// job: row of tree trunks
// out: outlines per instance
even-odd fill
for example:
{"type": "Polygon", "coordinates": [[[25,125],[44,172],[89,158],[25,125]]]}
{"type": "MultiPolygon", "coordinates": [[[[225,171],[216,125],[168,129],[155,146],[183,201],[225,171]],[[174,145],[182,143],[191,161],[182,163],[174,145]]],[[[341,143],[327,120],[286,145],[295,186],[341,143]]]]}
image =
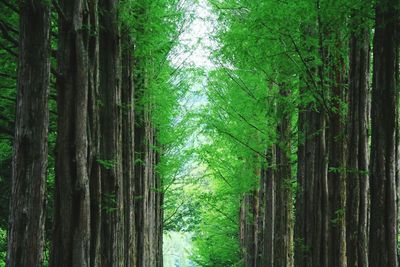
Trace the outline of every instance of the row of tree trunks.
{"type": "Polygon", "coordinates": [[[293,209],[294,207],[293,198],[291,162],[290,158],[291,150],[291,114],[285,108],[291,92],[285,88],[279,89],[279,100],[277,100],[277,115],[279,119],[277,126],[277,143],[269,148],[266,153],[265,163],[262,165],[261,172],[256,174],[260,179],[259,188],[253,192],[245,194],[241,202],[240,215],[240,239],[244,263],[245,267],[264,266],[294,266],[293,243],[294,243],[293,236],[294,226],[293,209]]]}
{"type": "Polygon", "coordinates": [[[135,102],[143,102],[144,93],[135,96],[135,87],[140,88],[138,92],[144,92],[148,89],[142,84],[134,84],[134,73],[145,81],[144,68],[134,72],[133,55],[133,44],[128,28],[119,22],[118,0],[99,1],[95,0],[81,1],[60,1],[59,22],[58,75],[57,79],[59,118],[58,123],[56,193],[54,229],[50,266],[162,266],[162,197],[161,182],[155,170],[159,155],[156,151],[155,130],[151,122],[151,105],[134,113],[135,102]]]}
{"type": "Polygon", "coordinates": [[[50,75],[50,37],[49,33],[50,23],[50,8],[48,4],[40,0],[33,1],[20,1],[20,14],[19,29],[20,33],[18,71],[16,116],[15,129],[13,162],[12,167],[12,192],[10,208],[10,225],[8,236],[7,266],[41,266],[43,262],[44,230],[44,207],[47,166],[48,148],[47,144],[49,119],[48,102],[50,75]]]}

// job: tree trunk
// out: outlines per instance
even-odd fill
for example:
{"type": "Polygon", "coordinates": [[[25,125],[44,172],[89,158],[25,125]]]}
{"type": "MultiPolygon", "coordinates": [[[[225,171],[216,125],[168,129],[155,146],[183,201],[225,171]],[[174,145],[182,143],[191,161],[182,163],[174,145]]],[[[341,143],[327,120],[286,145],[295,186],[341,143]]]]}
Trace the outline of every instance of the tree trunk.
{"type": "MultiPolygon", "coordinates": [[[[330,108],[328,132],[329,157],[328,174],[329,210],[329,245],[328,249],[329,257],[328,265],[334,267],[343,267],[347,265],[346,252],[346,228],[345,215],[346,185],[345,138],[345,118],[342,113],[344,103],[346,99],[345,84],[345,67],[344,58],[341,56],[330,55],[330,83],[330,108]]],[[[334,38],[334,42],[339,49],[343,47],[339,38],[334,38]]],[[[341,33],[336,33],[339,37],[341,33]]]]}
{"type": "MultiPolygon", "coordinates": [[[[368,90],[370,59],[370,35],[368,29],[364,28],[358,31],[353,30],[350,39],[350,58],[349,99],[348,132],[347,163],[347,198],[346,211],[347,265],[350,267],[356,266],[363,267],[368,267],[368,198],[369,194],[368,159],[368,90]]],[[[355,18],[353,18],[353,24],[355,28],[359,28],[361,23],[355,18]]]]}
{"type": "Polygon", "coordinates": [[[133,45],[128,28],[124,27],[124,32],[122,38],[122,107],[122,135],[123,147],[122,154],[123,171],[124,209],[125,228],[124,237],[124,245],[125,249],[124,256],[125,261],[124,266],[127,267],[132,267],[136,266],[136,238],[134,200],[134,182],[135,175],[134,170],[134,116],[134,98],[133,71],[133,58],[132,60],[133,45]]]}
{"type": "Polygon", "coordinates": [[[396,222],[397,218],[396,203],[395,176],[395,152],[396,104],[396,67],[397,41],[396,34],[399,0],[379,0],[376,6],[374,49],[374,65],[372,97],[372,116],[371,165],[370,164],[371,186],[371,214],[370,235],[369,262],[370,266],[397,266],[397,229],[396,222]]]}
{"type": "Polygon", "coordinates": [[[56,184],[53,241],[50,262],[50,266],[56,267],[69,266],[76,266],[85,267],[90,265],[90,201],[88,167],[88,118],[87,114],[88,106],[88,70],[88,57],[89,13],[87,2],[82,0],[66,0],[60,2],[61,13],[59,23],[58,73],[57,82],[58,125],[56,171],[56,184]]]}
{"type": "Polygon", "coordinates": [[[91,218],[91,242],[90,263],[91,267],[101,266],[100,248],[101,228],[101,216],[102,212],[101,203],[101,181],[100,166],[98,160],[100,157],[100,136],[99,113],[99,107],[98,103],[99,99],[99,40],[98,32],[99,30],[98,13],[98,0],[89,0],[90,22],[89,51],[89,95],[88,114],[90,134],[89,145],[89,171],[91,218]]]}
{"type": "Polygon", "coordinates": [[[124,266],[124,190],[122,166],[122,153],[121,86],[121,58],[120,29],[118,15],[118,0],[105,0],[99,2],[100,17],[99,15],[100,31],[99,39],[100,95],[101,104],[100,107],[100,131],[101,135],[100,148],[101,181],[102,197],[101,236],[101,250],[102,258],[101,262],[102,266],[124,266]]]}
{"type": "Polygon", "coordinates": [[[150,98],[150,90],[148,82],[148,74],[146,71],[146,63],[144,59],[135,59],[135,68],[136,72],[135,83],[135,151],[135,204],[136,228],[137,266],[141,266],[162,267],[162,232],[163,214],[161,208],[163,199],[161,179],[157,173],[155,168],[159,159],[159,152],[157,151],[156,134],[155,128],[152,121],[152,104],[150,98]]]}
{"type": "Polygon", "coordinates": [[[14,147],[12,170],[12,193],[10,205],[10,216],[8,238],[7,266],[42,266],[43,262],[45,189],[47,168],[48,144],[47,146],[49,120],[48,101],[50,74],[50,38],[49,34],[50,22],[50,9],[49,5],[39,0],[33,1],[20,1],[20,32],[17,98],[14,147]]]}
{"type": "Polygon", "coordinates": [[[287,108],[287,99],[290,94],[290,91],[284,88],[280,88],[280,98],[277,105],[277,116],[279,119],[277,132],[278,134],[278,143],[276,147],[276,194],[275,209],[274,254],[274,264],[277,266],[293,266],[293,254],[292,250],[293,244],[293,221],[292,217],[293,203],[291,176],[291,163],[290,159],[291,147],[291,115],[287,108]]]}
{"type": "Polygon", "coordinates": [[[328,240],[327,236],[329,219],[327,205],[327,168],[326,157],[325,134],[325,116],[324,112],[318,111],[312,111],[310,106],[310,111],[302,111],[300,115],[304,120],[304,133],[304,148],[300,147],[299,153],[303,153],[304,157],[299,158],[298,165],[298,169],[303,171],[298,173],[298,192],[296,216],[296,223],[300,223],[296,228],[296,261],[295,266],[327,266],[326,261],[327,257],[323,256],[327,254],[328,240]]]}
{"type": "Polygon", "coordinates": [[[257,266],[256,263],[256,236],[257,238],[255,226],[257,223],[255,209],[256,205],[255,196],[256,192],[248,192],[250,193],[245,193],[242,199],[240,210],[240,236],[242,252],[243,261],[245,267],[250,267],[257,266]]]}
{"type": "Polygon", "coordinates": [[[260,245],[262,243],[261,251],[260,266],[274,266],[274,251],[275,223],[275,198],[276,200],[275,191],[276,191],[275,186],[276,183],[275,178],[275,173],[273,169],[276,164],[276,159],[275,146],[273,146],[267,150],[266,155],[266,162],[265,166],[262,171],[261,176],[261,185],[260,190],[262,193],[259,198],[260,200],[260,207],[262,222],[262,230],[263,228],[260,245]]]}

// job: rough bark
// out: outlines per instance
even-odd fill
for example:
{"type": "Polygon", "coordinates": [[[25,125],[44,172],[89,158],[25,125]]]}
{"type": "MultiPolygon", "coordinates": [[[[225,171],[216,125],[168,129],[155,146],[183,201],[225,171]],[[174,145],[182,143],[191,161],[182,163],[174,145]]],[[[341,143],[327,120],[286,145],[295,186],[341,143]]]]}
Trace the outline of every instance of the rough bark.
{"type": "Polygon", "coordinates": [[[99,2],[100,13],[99,18],[100,29],[99,34],[99,66],[100,70],[99,77],[100,106],[99,110],[100,114],[100,132],[101,136],[100,145],[101,185],[102,192],[101,239],[101,262],[102,266],[124,266],[124,189],[122,167],[122,157],[121,88],[121,57],[120,28],[118,18],[118,0],[105,0],[99,2]]]}
{"type": "Polygon", "coordinates": [[[260,197],[260,207],[262,218],[263,231],[261,239],[262,248],[262,252],[260,262],[260,266],[274,266],[274,248],[275,240],[274,242],[275,232],[275,205],[276,201],[275,190],[276,184],[275,177],[275,173],[273,169],[276,164],[276,159],[275,146],[273,146],[267,150],[266,157],[266,165],[262,173],[261,181],[261,185],[260,189],[264,192],[262,197],[260,197]]]}
{"type": "Polygon", "coordinates": [[[256,240],[257,236],[256,231],[257,218],[255,210],[257,205],[256,200],[256,196],[257,192],[253,192],[245,193],[242,199],[240,210],[240,237],[242,252],[243,262],[245,267],[257,266],[257,258],[256,251],[257,253],[256,244],[256,240]]]}
{"type": "Polygon", "coordinates": [[[134,185],[135,181],[134,168],[134,104],[133,64],[133,60],[132,58],[133,46],[129,31],[125,26],[122,40],[122,121],[122,140],[123,144],[122,155],[123,170],[124,220],[125,227],[124,236],[124,248],[125,246],[124,257],[125,261],[124,266],[129,267],[136,266],[136,239],[134,200],[134,185]]]}
{"type": "Polygon", "coordinates": [[[279,121],[277,129],[278,137],[278,143],[276,147],[276,183],[275,187],[276,191],[275,209],[274,254],[274,264],[277,266],[293,266],[293,253],[292,249],[293,245],[293,220],[292,216],[293,204],[292,186],[291,179],[291,163],[290,159],[291,147],[291,115],[286,108],[287,99],[290,94],[290,91],[284,88],[280,88],[280,100],[278,100],[277,109],[279,121]]]}
{"type": "Polygon", "coordinates": [[[298,191],[297,200],[302,206],[297,205],[296,216],[296,222],[300,224],[296,228],[296,249],[295,266],[327,266],[327,257],[322,256],[327,254],[328,240],[327,236],[329,220],[327,205],[327,167],[326,156],[325,133],[325,116],[324,112],[318,111],[313,111],[311,107],[308,111],[301,111],[304,121],[303,128],[304,142],[304,148],[299,149],[299,153],[303,153],[304,157],[302,161],[298,160],[298,169],[304,171],[298,173],[298,191]]]}
{"type": "Polygon", "coordinates": [[[7,266],[42,266],[43,262],[45,189],[47,166],[49,112],[48,111],[48,101],[50,74],[50,38],[49,34],[50,22],[50,6],[42,1],[20,1],[20,31],[18,73],[17,100],[13,158],[12,167],[12,193],[10,205],[10,215],[8,241],[7,266]]]}
{"type": "Polygon", "coordinates": [[[88,116],[90,133],[89,140],[89,179],[90,189],[91,237],[90,263],[91,267],[101,266],[100,248],[101,226],[101,216],[102,212],[101,203],[101,185],[100,166],[97,160],[100,159],[100,142],[99,107],[98,103],[99,99],[99,38],[98,33],[99,29],[98,14],[98,0],[89,0],[90,24],[89,47],[89,77],[88,116]]]}
{"type": "Polygon", "coordinates": [[[370,266],[397,266],[397,254],[396,250],[397,240],[397,230],[396,221],[397,217],[396,204],[395,175],[395,144],[396,108],[396,77],[395,77],[397,45],[397,27],[396,22],[399,14],[398,9],[400,2],[397,0],[379,0],[376,5],[374,48],[372,103],[371,121],[372,125],[371,156],[370,174],[371,188],[371,212],[369,258],[369,262],[370,266]]]}
{"type": "MultiPolygon", "coordinates": [[[[369,30],[365,28],[361,28],[361,30],[353,30],[350,39],[350,50],[349,103],[348,128],[347,163],[347,193],[346,216],[347,259],[347,265],[351,266],[368,267],[368,261],[368,192],[369,188],[368,165],[368,90],[370,59],[370,37],[369,30]]],[[[359,28],[360,24],[357,18],[353,18],[354,27],[359,28]]]]}
{"type": "Polygon", "coordinates": [[[161,206],[163,200],[161,179],[157,173],[155,168],[159,159],[159,153],[156,149],[157,143],[156,144],[155,128],[152,122],[151,116],[152,104],[149,98],[148,78],[145,69],[145,60],[135,59],[135,107],[135,183],[135,190],[134,203],[135,201],[136,230],[137,266],[147,266],[162,267],[162,224],[163,222],[161,206]]]}
{"type": "MultiPolygon", "coordinates": [[[[303,267],[308,266],[328,266],[328,246],[329,240],[328,236],[329,230],[328,187],[326,133],[326,112],[320,97],[320,92],[312,92],[317,101],[314,103],[302,103],[299,107],[299,123],[298,176],[297,174],[298,183],[296,204],[295,253],[295,266],[303,267]]],[[[312,66],[314,59],[313,52],[315,48],[306,46],[307,50],[307,59],[310,63],[310,67],[307,70],[307,74],[302,74],[301,80],[301,99],[309,97],[307,96],[310,92],[306,90],[306,86],[313,86],[317,85],[315,80],[316,69],[312,66]]],[[[313,29],[311,25],[303,27],[304,38],[312,38],[315,34],[313,29]]],[[[318,71],[320,83],[323,81],[323,70],[319,67],[318,71]]],[[[314,87],[313,90],[322,90],[314,87]]],[[[318,86],[322,88],[322,84],[318,84],[318,86]]]]}
{"type": "MultiPolygon", "coordinates": [[[[328,252],[329,256],[328,265],[335,267],[347,265],[346,252],[346,229],[345,214],[346,186],[345,137],[345,118],[343,114],[345,100],[346,96],[345,83],[345,71],[344,58],[340,55],[338,56],[330,55],[330,80],[329,84],[330,88],[330,115],[329,113],[327,140],[329,148],[328,171],[329,213],[329,237],[328,252]]],[[[340,38],[335,38],[334,42],[339,50],[342,46],[340,38]]]]}
{"type": "Polygon", "coordinates": [[[54,223],[52,248],[50,262],[50,266],[58,267],[67,266],[77,266],[84,267],[90,265],[90,201],[88,167],[88,118],[87,114],[88,106],[88,46],[89,12],[87,2],[82,0],[66,0],[59,3],[61,11],[59,22],[58,72],[57,83],[58,125],[56,165],[56,182],[54,223]]]}

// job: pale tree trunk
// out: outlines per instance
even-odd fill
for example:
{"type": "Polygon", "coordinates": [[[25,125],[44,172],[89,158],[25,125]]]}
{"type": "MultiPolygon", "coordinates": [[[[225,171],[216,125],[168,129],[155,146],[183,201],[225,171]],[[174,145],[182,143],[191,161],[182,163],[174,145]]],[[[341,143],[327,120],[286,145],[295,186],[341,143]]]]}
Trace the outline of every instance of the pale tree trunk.
{"type": "Polygon", "coordinates": [[[7,266],[42,266],[43,262],[45,189],[46,180],[48,148],[47,144],[49,119],[48,104],[50,73],[50,38],[49,34],[50,22],[50,9],[49,5],[39,0],[33,1],[20,1],[20,11],[19,32],[20,30],[16,116],[12,172],[12,192],[10,206],[10,216],[8,238],[7,266]]]}
{"type": "MultiPolygon", "coordinates": [[[[368,194],[369,196],[368,158],[368,90],[370,59],[370,35],[368,29],[362,28],[361,30],[353,30],[350,39],[350,65],[349,88],[348,142],[347,149],[347,193],[346,216],[347,262],[349,267],[357,266],[362,267],[368,267],[368,194]]],[[[358,19],[352,18],[355,29],[361,27],[358,19]]]]}
{"type": "Polygon", "coordinates": [[[88,167],[88,118],[87,114],[88,106],[88,79],[89,63],[88,57],[89,13],[87,2],[82,0],[69,0],[59,2],[61,11],[59,23],[58,72],[57,82],[58,126],[56,164],[56,183],[53,240],[50,262],[50,266],[56,267],[69,266],[77,266],[84,267],[90,265],[90,201],[88,167]]]}
{"type": "Polygon", "coordinates": [[[100,166],[98,162],[100,150],[100,139],[99,116],[99,107],[98,103],[99,97],[99,45],[98,32],[99,28],[98,21],[98,0],[89,0],[90,18],[89,54],[89,93],[88,114],[90,134],[89,145],[89,171],[91,218],[91,237],[90,266],[93,267],[101,266],[100,248],[101,226],[101,215],[102,211],[101,206],[101,185],[100,166]]]}
{"type": "Polygon", "coordinates": [[[397,46],[397,27],[398,9],[400,1],[396,0],[379,0],[376,6],[376,10],[374,46],[374,55],[372,101],[372,113],[371,117],[372,127],[371,154],[370,177],[371,175],[371,218],[370,231],[369,262],[370,266],[384,266],[393,267],[397,266],[397,226],[395,166],[395,150],[396,106],[397,102],[396,95],[396,77],[395,77],[397,46]]]}
{"type": "Polygon", "coordinates": [[[125,226],[124,233],[124,245],[125,249],[124,253],[125,267],[132,267],[136,266],[136,238],[134,200],[134,182],[135,175],[134,170],[134,116],[134,96],[133,71],[133,60],[132,55],[133,49],[133,45],[128,27],[123,27],[122,46],[122,126],[122,139],[123,143],[122,152],[123,173],[124,207],[124,222],[125,226]]]}

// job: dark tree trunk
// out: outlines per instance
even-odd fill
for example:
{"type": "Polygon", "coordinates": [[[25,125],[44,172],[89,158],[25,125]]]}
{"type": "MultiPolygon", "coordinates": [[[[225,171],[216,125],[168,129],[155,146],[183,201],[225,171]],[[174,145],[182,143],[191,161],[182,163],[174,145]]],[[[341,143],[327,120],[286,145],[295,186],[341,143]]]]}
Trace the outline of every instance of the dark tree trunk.
{"type": "MultiPolygon", "coordinates": [[[[312,96],[317,99],[317,103],[302,103],[299,107],[299,128],[298,161],[297,165],[298,171],[297,177],[298,183],[296,204],[295,251],[295,266],[301,267],[312,266],[328,266],[328,255],[329,211],[328,202],[329,198],[328,191],[327,156],[326,141],[326,112],[320,96],[323,92],[323,70],[319,68],[320,83],[315,82],[316,68],[312,65],[315,59],[313,53],[311,53],[316,49],[306,44],[308,59],[310,66],[307,70],[307,74],[302,74],[301,83],[300,98],[306,100],[310,93],[304,88],[313,87],[312,96]]],[[[311,25],[303,27],[304,34],[304,38],[312,38],[316,36],[311,25]]]]}
{"type": "Polygon", "coordinates": [[[255,211],[256,203],[256,192],[249,192],[244,195],[242,199],[240,210],[240,237],[242,252],[243,262],[245,267],[251,267],[256,266],[256,250],[256,238],[257,238],[255,225],[258,224],[255,211]]]}
{"type": "Polygon", "coordinates": [[[291,115],[287,108],[287,99],[290,94],[289,90],[282,88],[280,90],[280,98],[277,104],[277,118],[279,118],[277,131],[278,135],[278,143],[276,147],[276,183],[275,188],[276,192],[275,207],[274,256],[274,264],[277,266],[293,266],[293,254],[292,250],[293,244],[293,220],[292,215],[293,205],[293,201],[291,177],[291,163],[290,159],[291,147],[291,115]]]}
{"type": "Polygon", "coordinates": [[[327,236],[329,220],[327,205],[327,167],[325,137],[325,116],[324,112],[318,111],[313,111],[311,106],[309,111],[301,111],[300,116],[305,120],[302,124],[303,132],[301,133],[305,139],[303,146],[300,146],[299,152],[305,157],[299,157],[298,169],[302,171],[298,173],[298,192],[297,201],[301,201],[297,205],[296,216],[296,220],[299,224],[296,228],[296,261],[295,266],[326,266],[327,254],[328,240],[327,236]]]}
{"type": "MultiPolygon", "coordinates": [[[[328,252],[329,256],[328,265],[334,267],[343,267],[347,265],[346,254],[346,233],[345,212],[346,190],[346,177],[345,146],[345,118],[342,113],[344,106],[346,96],[345,81],[345,64],[342,56],[330,55],[330,83],[330,111],[328,123],[328,142],[329,148],[328,181],[329,203],[329,237],[328,252]]],[[[339,49],[343,47],[339,38],[334,38],[334,42],[339,49]]],[[[340,33],[336,33],[338,37],[340,37],[340,33]]]]}
{"type": "Polygon", "coordinates": [[[53,241],[50,262],[50,266],[56,267],[69,266],[76,266],[85,267],[90,265],[90,201],[88,167],[88,118],[87,114],[88,106],[89,63],[88,56],[89,16],[90,14],[86,0],[66,0],[60,2],[61,15],[59,21],[58,74],[57,80],[58,128],[57,143],[56,176],[55,209],[54,218],[53,241]]]}
{"type": "MultiPolygon", "coordinates": [[[[323,95],[323,77],[324,73],[323,66],[315,67],[315,55],[318,49],[309,43],[305,42],[303,44],[305,51],[303,55],[308,63],[306,67],[305,73],[301,73],[300,82],[300,97],[301,101],[299,107],[298,140],[298,146],[297,179],[298,183],[296,201],[296,218],[294,238],[295,238],[295,266],[301,267],[314,266],[327,266],[328,254],[328,233],[329,225],[328,192],[326,136],[326,119],[325,108],[322,102],[321,95],[323,95]],[[315,103],[307,101],[311,96],[315,99],[315,103]]],[[[316,39],[317,35],[315,30],[317,27],[317,22],[301,25],[302,36],[303,40],[316,39]]],[[[321,26],[320,18],[318,14],[319,36],[319,55],[323,54],[321,26]]],[[[319,6],[317,6],[319,15],[319,6]]]]}
{"type": "MultiPolygon", "coordinates": [[[[370,59],[370,35],[368,29],[363,28],[360,30],[353,30],[350,39],[350,57],[349,98],[348,132],[347,163],[347,195],[346,214],[347,262],[349,267],[357,266],[362,267],[368,267],[368,194],[369,187],[368,174],[368,90],[370,59]]],[[[360,20],[353,18],[353,24],[355,29],[360,28],[360,20]]]]}
{"type": "Polygon", "coordinates": [[[294,234],[295,243],[294,244],[294,256],[295,266],[301,267],[305,266],[305,261],[308,251],[305,245],[305,235],[306,219],[305,217],[306,213],[305,200],[307,196],[307,192],[304,191],[306,182],[305,178],[306,168],[306,139],[305,141],[306,133],[306,111],[302,110],[303,107],[301,105],[298,115],[298,143],[297,162],[298,160],[297,169],[297,181],[296,204],[296,208],[294,234]]]}
{"type": "Polygon", "coordinates": [[[374,65],[372,97],[372,113],[371,117],[372,123],[371,157],[370,173],[371,177],[371,218],[370,231],[369,262],[370,266],[397,266],[397,229],[396,222],[397,218],[396,203],[395,168],[395,152],[396,104],[396,79],[395,75],[396,71],[397,37],[396,39],[398,11],[400,1],[396,0],[379,0],[376,6],[376,13],[374,45],[374,65]]]}
{"type": "Polygon", "coordinates": [[[99,43],[99,66],[100,72],[99,76],[100,108],[100,131],[101,135],[100,148],[101,182],[102,197],[101,232],[101,263],[103,267],[114,266],[124,266],[124,190],[122,166],[122,153],[121,86],[122,79],[121,72],[121,56],[120,29],[118,15],[118,0],[105,0],[99,2],[99,8],[100,12],[99,19],[100,28],[99,43]]]}
{"type": "Polygon", "coordinates": [[[43,262],[44,228],[44,208],[48,144],[47,146],[49,120],[48,101],[50,74],[50,38],[49,34],[50,22],[50,9],[49,5],[39,0],[20,2],[20,32],[17,98],[14,147],[12,170],[12,193],[10,207],[10,226],[8,234],[8,243],[7,266],[42,266],[43,262]]]}
{"type": "Polygon", "coordinates": [[[135,183],[135,190],[134,203],[135,201],[136,230],[137,266],[141,266],[162,267],[162,232],[163,214],[161,208],[163,197],[162,183],[160,178],[156,171],[156,165],[159,159],[159,153],[156,148],[156,144],[155,128],[152,122],[152,104],[150,100],[150,94],[148,86],[148,79],[145,67],[146,61],[135,58],[135,102],[135,183]]]}
{"type": "Polygon", "coordinates": [[[261,239],[262,241],[262,252],[260,262],[260,266],[274,266],[274,251],[275,223],[275,208],[276,198],[275,194],[276,188],[275,173],[273,169],[276,164],[276,157],[275,146],[273,146],[267,150],[266,157],[266,165],[262,171],[261,184],[261,189],[263,193],[263,197],[260,197],[260,201],[261,205],[260,207],[262,219],[263,231],[261,239]]]}
{"type": "MultiPolygon", "coordinates": [[[[396,109],[396,135],[395,139],[396,145],[395,157],[396,157],[395,163],[396,167],[395,171],[396,173],[396,200],[397,210],[396,208],[397,214],[397,230],[399,234],[400,228],[400,75],[400,55],[399,51],[400,47],[400,33],[397,31],[397,55],[396,60],[397,58],[396,65],[396,89],[397,93],[396,98],[397,96],[396,109]]],[[[400,250],[398,247],[397,254],[398,262],[400,262],[400,250]]]]}

